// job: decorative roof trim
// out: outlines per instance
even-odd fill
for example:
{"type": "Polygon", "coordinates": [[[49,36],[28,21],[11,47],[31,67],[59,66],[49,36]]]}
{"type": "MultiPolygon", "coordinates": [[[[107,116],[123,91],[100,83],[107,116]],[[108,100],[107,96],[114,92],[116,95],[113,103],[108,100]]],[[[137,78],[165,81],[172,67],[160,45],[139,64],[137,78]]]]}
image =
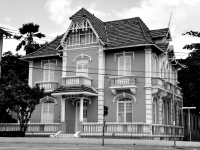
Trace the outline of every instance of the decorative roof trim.
{"type": "Polygon", "coordinates": [[[42,103],[46,101],[46,100],[49,101],[47,100],[52,99],[55,105],[56,103],[57,105],[57,101],[54,97],[50,96],[47,96],[45,97],[41,99],[40,98],[40,103],[42,103]]]}
{"type": "Polygon", "coordinates": [[[45,57],[58,56],[57,52],[56,54],[46,55],[39,56],[25,57],[19,58],[22,60],[36,58],[40,58],[45,57]]]}
{"type": "Polygon", "coordinates": [[[128,98],[132,99],[132,102],[135,103],[136,102],[136,98],[132,95],[128,93],[122,92],[124,93],[119,94],[114,97],[112,102],[114,103],[112,104],[115,104],[117,100],[121,99],[122,98],[128,98]]]}
{"type": "Polygon", "coordinates": [[[68,27],[68,28],[63,37],[61,40],[61,44],[64,49],[64,40],[69,32],[71,26],[73,22],[72,20],[70,24],[68,27]]]}
{"type": "Polygon", "coordinates": [[[77,56],[76,56],[73,61],[74,62],[78,61],[77,60],[81,58],[82,59],[86,57],[86,59],[89,59],[90,63],[92,61],[91,57],[88,55],[82,54],[77,56]]]}
{"type": "Polygon", "coordinates": [[[83,94],[91,96],[97,96],[99,95],[94,93],[88,92],[61,92],[57,93],[52,93],[51,95],[55,96],[62,95],[74,95],[83,94]]]}

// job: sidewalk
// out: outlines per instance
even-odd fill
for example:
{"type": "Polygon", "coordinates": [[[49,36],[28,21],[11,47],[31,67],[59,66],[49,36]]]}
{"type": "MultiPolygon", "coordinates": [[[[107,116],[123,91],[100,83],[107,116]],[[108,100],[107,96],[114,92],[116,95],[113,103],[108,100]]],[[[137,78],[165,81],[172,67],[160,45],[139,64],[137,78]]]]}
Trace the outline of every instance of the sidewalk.
{"type": "MultiPolygon", "coordinates": [[[[88,138],[14,138],[0,137],[0,143],[35,143],[40,144],[38,143],[53,144],[60,144],[58,143],[65,144],[96,144],[101,145],[102,143],[102,139],[88,138]]],[[[116,144],[118,145],[122,144],[127,145],[141,145],[158,146],[172,146],[174,145],[174,141],[167,141],[149,140],[139,140],[121,139],[105,139],[105,144],[112,145],[116,144]]],[[[200,142],[196,142],[180,141],[176,141],[176,146],[179,147],[200,147],[200,142]]]]}

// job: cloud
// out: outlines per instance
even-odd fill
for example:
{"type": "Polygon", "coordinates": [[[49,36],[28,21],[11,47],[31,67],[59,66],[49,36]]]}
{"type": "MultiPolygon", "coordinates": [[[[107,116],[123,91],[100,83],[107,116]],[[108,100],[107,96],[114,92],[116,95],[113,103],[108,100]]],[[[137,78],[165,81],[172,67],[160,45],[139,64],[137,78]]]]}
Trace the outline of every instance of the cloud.
{"type": "MultiPolygon", "coordinates": [[[[72,2],[72,0],[48,0],[46,4],[45,3],[45,7],[49,13],[49,19],[60,25],[62,24],[66,29],[66,24],[70,25],[69,24],[70,20],[69,21],[69,17],[73,15],[75,12],[82,8],[83,7],[78,4],[74,6],[72,2]]],[[[99,17],[105,16],[107,15],[103,12],[97,10],[98,3],[94,2],[91,3],[91,4],[85,7],[87,10],[99,17]]]]}
{"type": "Polygon", "coordinates": [[[162,0],[142,0],[139,6],[131,7],[130,8],[126,8],[120,12],[114,11],[115,15],[122,19],[123,18],[130,18],[138,16],[145,22],[150,29],[155,29],[164,28],[168,26],[170,15],[172,11],[172,17],[170,27],[171,32],[173,40],[174,41],[170,44],[174,44],[175,50],[179,52],[183,52],[182,48],[187,42],[188,44],[193,42],[194,38],[192,38],[186,37],[181,35],[187,31],[193,30],[198,31],[199,29],[200,19],[199,7],[200,9],[200,1],[198,0],[190,0],[192,1],[184,0],[166,0],[168,1],[162,0]]]}

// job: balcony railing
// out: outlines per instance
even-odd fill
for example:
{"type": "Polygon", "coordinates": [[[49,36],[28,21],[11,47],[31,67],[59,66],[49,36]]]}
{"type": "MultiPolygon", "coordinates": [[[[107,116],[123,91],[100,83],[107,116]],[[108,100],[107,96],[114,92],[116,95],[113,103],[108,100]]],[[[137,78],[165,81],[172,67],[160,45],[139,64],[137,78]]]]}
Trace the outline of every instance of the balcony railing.
{"type": "Polygon", "coordinates": [[[83,84],[91,86],[92,84],[92,78],[87,77],[83,76],[68,76],[66,77],[62,77],[62,84],[63,86],[68,85],[70,85],[83,84]]]}
{"type": "Polygon", "coordinates": [[[175,94],[182,97],[181,92],[181,88],[177,86],[175,86],[175,94]]]}
{"type": "Polygon", "coordinates": [[[168,91],[169,92],[173,92],[172,89],[172,83],[171,83],[167,81],[165,81],[164,84],[164,89],[168,91]]]}
{"type": "Polygon", "coordinates": [[[111,86],[109,87],[114,95],[116,95],[116,90],[125,89],[130,89],[133,94],[137,93],[136,92],[136,77],[134,76],[112,76],[114,77],[110,77],[111,81],[111,86]]]}
{"type": "Polygon", "coordinates": [[[45,92],[49,92],[53,91],[58,88],[58,82],[54,81],[38,81],[40,82],[35,82],[35,84],[39,85],[40,88],[44,88],[45,92]]]}

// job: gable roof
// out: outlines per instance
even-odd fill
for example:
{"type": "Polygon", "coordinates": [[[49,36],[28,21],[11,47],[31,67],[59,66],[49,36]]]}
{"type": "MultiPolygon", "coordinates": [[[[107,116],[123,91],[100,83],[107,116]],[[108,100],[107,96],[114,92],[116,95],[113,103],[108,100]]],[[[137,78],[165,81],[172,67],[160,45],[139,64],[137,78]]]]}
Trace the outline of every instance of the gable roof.
{"type": "Polygon", "coordinates": [[[32,53],[28,54],[21,59],[24,59],[38,57],[43,57],[56,55],[58,52],[57,50],[56,50],[59,45],[62,38],[63,34],[59,36],[58,36],[52,41],[43,47],[36,51],[32,53]]]}
{"type": "Polygon", "coordinates": [[[168,50],[169,44],[170,43],[157,43],[159,44],[155,44],[165,52],[168,50]]]}
{"type": "MultiPolygon", "coordinates": [[[[136,46],[146,44],[146,45],[151,44],[155,44],[152,38],[166,36],[170,30],[167,28],[155,30],[149,30],[149,29],[143,21],[138,17],[120,20],[104,22],[99,19],[82,7],[81,9],[74,14],[70,18],[72,21],[81,19],[82,18],[87,18],[91,24],[100,39],[105,45],[106,49],[113,48],[119,48],[129,46],[136,46]]],[[[33,53],[29,54],[24,57],[24,59],[28,58],[52,56],[52,55],[56,55],[59,51],[55,49],[60,45],[61,40],[65,42],[67,37],[65,32],[65,36],[64,34],[58,37],[50,43],[44,47],[33,53]]],[[[157,46],[164,50],[164,45],[158,45],[158,44],[154,46],[157,46]]]]}
{"type": "Polygon", "coordinates": [[[150,30],[150,34],[153,38],[162,37],[166,37],[169,31],[169,28],[164,28],[162,29],[150,30]]]}

